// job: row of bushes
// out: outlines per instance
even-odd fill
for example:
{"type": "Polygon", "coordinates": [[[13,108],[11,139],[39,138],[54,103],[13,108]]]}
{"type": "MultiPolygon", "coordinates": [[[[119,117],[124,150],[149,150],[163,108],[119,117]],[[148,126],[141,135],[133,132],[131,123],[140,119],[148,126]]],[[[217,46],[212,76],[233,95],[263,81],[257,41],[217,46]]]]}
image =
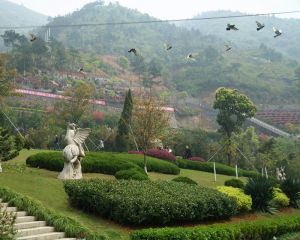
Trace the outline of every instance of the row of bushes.
{"type": "Polygon", "coordinates": [[[83,236],[88,240],[98,240],[105,239],[105,237],[99,234],[94,233],[88,229],[82,226],[76,221],[70,218],[61,215],[57,213],[46,208],[39,203],[29,198],[5,188],[0,188],[0,196],[4,201],[8,202],[19,209],[28,212],[28,214],[35,216],[39,220],[46,221],[47,223],[55,228],[55,230],[65,232],[67,237],[71,237],[82,238],[83,236]]]}
{"type": "Polygon", "coordinates": [[[195,185],[191,185],[184,183],[160,181],[155,182],[147,181],[110,181],[98,179],[92,180],[68,181],[64,183],[65,190],[69,197],[71,205],[89,212],[95,213],[123,224],[136,225],[162,225],[180,223],[198,222],[204,220],[226,219],[235,214],[237,209],[236,202],[231,198],[215,190],[195,185]]]}
{"type": "MultiPolygon", "coordinates": [[[[109,174],[113,175],[119,171],[124,170],[128,170],[134,168],[143,168],[143,157],[138,155],[133,155],[118,153],[93,153],[91,152],[86,154],[86,156],[82,162],[82,171],[91,173],[95,172],[100,173],[109,174]]],[[[43,168],[48,170],[57,171],[61,171],[63,168],[64,160],[61,152],[45,152],[33,155],[27,158],[26,162],[29,166],[43,168]]],[[[151,171],[169,174],[179,174],[180,170],[175,164],[163,161],[154,158],[148,157],[148,171],[151,171]]]]}
{"type": "Polygon", "coordinates": [[[275,239],[274,236],[279,236],[288,233],[300,231],[300,216],[289,216],[285,217],[279,217],[268,220],[246,221],[234,224],[217,224],[206,226],[169,228],[149,229],[141,230],[131,233],[130,238],[132,240],[195,240],[242,240],[268,240],[275,239]]]}
{"type": "MultiPolygon", "coordinates": [[[[211,162],[204,162],[204,163],[183,159],[177,159],[177,164],[180,168],[187,169],[197,170],[202,171],[209,172],[213,173],[214,171],[213,163],[211,162]]],[[[216,163],[216,170],[217,174],[222,174],[231,176],[235,176],[236,175],[235,168],[234,168],[220,163],[216,163]]],[[[240,169],[238,169],[238,172],[239,176],[250,177],[255,177],[260,175],[259,173],[255,171],[251,171],[240,169]]]]}

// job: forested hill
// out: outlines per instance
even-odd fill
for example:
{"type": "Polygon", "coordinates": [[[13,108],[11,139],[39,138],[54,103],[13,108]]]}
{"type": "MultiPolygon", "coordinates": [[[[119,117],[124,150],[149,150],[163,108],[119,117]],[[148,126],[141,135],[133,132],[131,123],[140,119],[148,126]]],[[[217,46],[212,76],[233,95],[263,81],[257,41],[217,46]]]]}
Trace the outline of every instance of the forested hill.
{"type": "MultiPolygon", "coordinates": [[[[220,19],[196,21],[192,21],[181,23],[180,25],[190,29],[199,29],[204,34],[212,34],[221,37],[221,38],[231,42],[241,48],[252,48],[259,47],[261,43],[263,43],[272,48],[274,48],[291,58],[298,60],[300,57],[300,47],[299,43],[300,39],[300,19],[282,18],[274,16],[260,16],[258,17],[247,17],[227,19],[220,19]],[[239,29],[239,31],[226,32],[226,25],[229,23],[235,24],[239,29]],[[283,31],[283,35],[278,38],[274,39],[273,26],[283,31]],[[256,21],[258,21],[265,24],[265,27],[259,31],[256,30],[256,21]]],[[[243,15],[246,13],[226,11],[213,11],[200,14],[194,18],[208,18],[215,17],[234,16],[243,15]]],[[[286,14],[283,16],[287,17],[290,15],[286,14]]]]}

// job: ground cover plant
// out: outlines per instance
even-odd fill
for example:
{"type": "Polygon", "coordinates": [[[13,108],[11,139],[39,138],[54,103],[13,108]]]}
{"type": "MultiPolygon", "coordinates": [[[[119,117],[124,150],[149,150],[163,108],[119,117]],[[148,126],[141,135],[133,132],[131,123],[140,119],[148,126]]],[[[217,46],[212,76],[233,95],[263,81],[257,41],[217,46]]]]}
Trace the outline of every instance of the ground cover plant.
{"type": "Polygon", "coordinates": [[[91,212],[124,224],[135,225],[160,225],[197,222],[204,220],[210,220],[225,219],[235,214],[237,208],[236,201],[222,193],[212,189],[184,183],[160,181],[150,182],[152,181],[111,181],[95,179],[93,180],[67,181],[64,184],[65,190],[68,195],[71,205],[89,212],[91,212]]]}

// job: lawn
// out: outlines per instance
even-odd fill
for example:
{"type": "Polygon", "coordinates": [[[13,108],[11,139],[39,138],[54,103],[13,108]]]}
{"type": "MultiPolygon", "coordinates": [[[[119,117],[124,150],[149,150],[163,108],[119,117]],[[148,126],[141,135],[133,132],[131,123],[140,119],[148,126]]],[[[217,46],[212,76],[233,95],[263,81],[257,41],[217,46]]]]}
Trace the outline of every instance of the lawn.
{"type": "MultiPolygon", "coordinates": [[[[128,235],[131,229],[119,225],[101,218],[101,217],[90,215],[69,206],[67,196],[64,191],[62,181],[57,179],[58,172],[54,172],[41,169],[29,168],[25,166],[25,161],[28,156],[42,151],[39,150],[22,150],[19,156],[8,162],[3,162],[3,173],[0,174],[0,185],[7,187],[15,191],[39,201],[48,208],[49,208],[74,219],[75,219],[83,225],[99,233],[104,234],[113,240],[121,239],[128,239],[128,235]]],[[[202,186],[213,187],[223,184],[226,179],[232,178],[231,176],[217,175],[217,182],[213,182],[213,174],[194,170],[181,169],[180,176],[188,176],[202,186]]],[[[170,180],[178,176],[156,173],[149,173],[151,180],[170,180]]],[[[96,173],[90,173],[88,174],[84,174],[84,178],[96,178],[114,179],[114,176],[96,173]]],[[[248,219],[247,218],[235,219],[234,221],[244,220],[248,219]]],[[[240,178],[244,180],[246,178],[240,178]]]]}

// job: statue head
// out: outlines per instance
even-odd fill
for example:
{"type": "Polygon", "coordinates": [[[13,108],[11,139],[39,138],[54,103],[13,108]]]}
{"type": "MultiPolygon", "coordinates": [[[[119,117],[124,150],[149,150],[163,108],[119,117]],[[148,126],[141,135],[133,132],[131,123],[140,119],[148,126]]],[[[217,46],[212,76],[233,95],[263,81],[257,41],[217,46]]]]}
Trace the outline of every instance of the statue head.
{"type": "Polygon", "coordinates": [[[70,129],[75,130],[77,125],[75,123],[71,123],[69,124],[68,125],[68,129],[70,129]]]}

